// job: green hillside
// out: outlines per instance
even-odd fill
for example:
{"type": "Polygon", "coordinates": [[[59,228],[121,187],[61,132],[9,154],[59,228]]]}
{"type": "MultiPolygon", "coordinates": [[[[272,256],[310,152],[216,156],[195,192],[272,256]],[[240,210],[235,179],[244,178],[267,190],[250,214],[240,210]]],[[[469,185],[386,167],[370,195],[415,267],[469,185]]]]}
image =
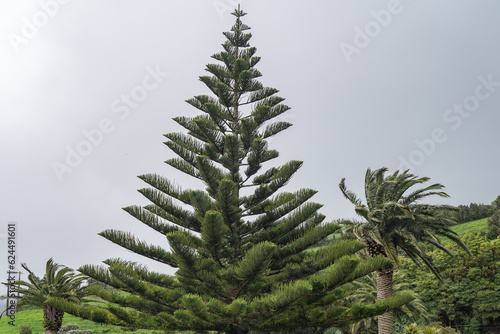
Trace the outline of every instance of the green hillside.
{"type": "MultiPolygon", "coordinates": [[[[15,326],[9,325],[10,318],[3,316],[0,320],[0,334],[18,334],[20,326],[26,324],[31,326],[33,334],[45,333],[45,330],[43,326],[43,309],[29,309],[27,310],[21,311],[16,314],[15,322],[15,326]]],[[[123,333],[146,334],[151,334],[153,331],[145,330],[126,331],[119,327],[106,325],[102,325],[86,320],[81,319],[65,313],[63,325],[70,323],[79,325],[79,330],[91,330],[95,333],[103,333],[114,334],[123,333]]]]}
{"type": "Polygon", "coordinates": [[[466,233],[478,233],[487,229],[487,224],[488,218],[485,218],[481,219],[465,223],[457,225],[452,227],[452,230],[456,232],[460,235],[462,235],[466,233]]]}

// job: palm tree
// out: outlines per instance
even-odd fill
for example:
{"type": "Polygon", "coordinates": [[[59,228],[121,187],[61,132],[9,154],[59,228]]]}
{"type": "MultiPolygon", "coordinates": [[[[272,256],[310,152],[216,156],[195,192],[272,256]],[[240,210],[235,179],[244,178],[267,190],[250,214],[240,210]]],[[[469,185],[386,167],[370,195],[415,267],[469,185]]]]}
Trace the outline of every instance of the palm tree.
{"type": "Polygon", "coordinates": [[[63,266],[54,262],[52,258],[47,261],[45,276],[41,279],[37,277],[23,262],[22,266],[28,273],[28,281],[18,281],[13,284],[19,285],[19,290],[20,298],[17,306],[20,307],[29,305],[43,308],[43,322],[47,334],[55,334],[61,328],[64,314],[64,312],[47,304],[46,301],[52,297],[58,297],[70,301],[78,303],[85,301],[85,297],[89,295],[86,289],[82,284],[87,278],[81,274],[75,274],[72,269],[63,266]]]}
{"type": "MultiPolygon", "coordinates": [[[[377,301],[377,293],[376,274],[374,273],[363,277],[353,282],[354,292],[347,297],[348,301],[364,303],[372,303],[377,301]]],[[[424,320],[428,320],[427,311],[422,301],[418,296],[411,292],[415,298],[407,304],[394,310],[394,317],[401,320],[406,317],[410,320],[416,321],[420,319],[424,320]]],[[[371,317],[350,325],[349,328],[352,334],[358,333],[362,325],[365,330],[373,330],[376,334],[376,317],[371,317]]],[[[393,292],[410,291],[411,287],[409,283],[405,282],[405,275],[399,270],[394,273],[393,282],[393,292]]]]}
{"type": "MultiPolygon", "coordinates": [[[[348,190],[345,185],[345,177],[341,180],[339,187],[343,194],[355,207],[356,213],[362,217],[364,221],[342,221],[347,225],[344,234],[355,238],[367,244],[367,251],[370,256],[382,255],[387,257],[394,263],[387,267],[377,270],[377,299],[384,299],[392,296],[393,264],[399,265],[398,251],[402,251],[410,258],[417,263],[424,263],[440,279],[439,273],[427,256],[421,246],[425,244],[435,246],[449,254],[454,255],[443,246],[438,237],[445,237],[458,244],[470,253],[468,249],[455,232],[449,228],[457,223],[450,219],[449,212],[455,210],[453,206],[422,204],[418,201],[429,196],[450,197],[444,192],[440,190],[445,187],[440,184],[433,184],[407,193],[410,188],[427,182],[430,178],[414,176],[407,170],[401,173],[398,171],[386,177],[387,167],[373,171],[369,168],[366,173],[364,186],[366,203],[362,202],[354,193],[348,190]]],[[[393,312],[388,312],[378,317],[378,326],[380,334],[393,334],[393,312]]]]}

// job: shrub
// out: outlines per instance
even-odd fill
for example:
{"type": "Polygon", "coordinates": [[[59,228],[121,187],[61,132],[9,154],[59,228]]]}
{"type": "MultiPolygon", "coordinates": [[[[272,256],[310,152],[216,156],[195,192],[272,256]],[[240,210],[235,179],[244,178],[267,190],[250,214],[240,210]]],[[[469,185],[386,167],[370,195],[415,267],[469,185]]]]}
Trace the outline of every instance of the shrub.
{"type": "Polygon", "coordinates": [[[22,334],[32,334],[32,330],[30,326],[28,325],[21,325],[20,330],[19,328],[19,333],[22,334]]]}
{"type": "Polygon", "coordinates": [[[497,238],[500,234],[500,209],[497,209],[493,214],[488,220],[487,225],[488,223],[488,228],[487,237],[491,239],[493,239],[497,238]]]}
{"type": "Polygon", "coordinates": [[[63,326],[62,326],[59,331],[58,333],[67,333],[73,330],[78,330],[79,328],[80,327],[76,324],[67,324],[63,326]]]}
{"type": "Polygon", "coordinates": [[[412,324],[405,326],[403,331],[402,334],[452,334],[461,333],[459,332],[458,332],[454,329],[450,327],[443,327],[440,325],[436,323],[432,323],[428,325],[417,325],[416,323],[412,323],[412,324]]]}
{"type": "Polygon", "coordinates": [[[91,330],[80,330],[78,325],[76,324],[66,324],[66,325],[61,327],[61,328],[58,332],[58,334],[93,334],[93,331],[91,330]]]}

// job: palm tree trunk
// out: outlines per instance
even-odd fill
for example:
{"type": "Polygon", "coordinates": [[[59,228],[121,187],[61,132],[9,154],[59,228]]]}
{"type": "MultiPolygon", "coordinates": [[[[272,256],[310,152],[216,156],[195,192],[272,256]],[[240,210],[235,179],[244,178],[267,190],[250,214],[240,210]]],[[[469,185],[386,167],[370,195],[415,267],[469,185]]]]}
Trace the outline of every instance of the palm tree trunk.
{"type": "MultiPolygon", "coordinates": [[[[377,299],[382,300],[386,298],[392,297],[393,265],[377,270],[377,299]]],[[[389,311],[377,317],[378,331],[379,334],[394,334],[393,319],[393,311],[389,311]]],[[[367,250],[368,254],[372,257],[379,255],[387,257],[385,249],[383,246],[378,244],[375,240],[369,238],[364,242],[368,245],[367,250]]]]}
{"type": "MultiPolygon", "coordinates": [[[[390,266],[377,270],[377,299],[382,300],[388,298],[392,296],[392,292],[393,270],[392,266],[390,266]]],[[[393,319],[393,311],[389,311],[377,317],[378,325],[378,334],[394,334],[393,319]]]]}
{"type": "Polygon", "coordinates": [[[46,334],[56,334],[62,325],[64,313],[63,311],[46,304],[44,304],[43,309],[44,314],[43,317],[43,323],[46,330],[46,334]]]}

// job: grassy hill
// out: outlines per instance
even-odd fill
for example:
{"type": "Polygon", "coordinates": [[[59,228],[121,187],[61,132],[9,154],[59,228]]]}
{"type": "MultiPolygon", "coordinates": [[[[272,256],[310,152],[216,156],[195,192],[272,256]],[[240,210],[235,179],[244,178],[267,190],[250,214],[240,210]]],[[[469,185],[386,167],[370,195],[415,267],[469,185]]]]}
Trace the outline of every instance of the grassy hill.
{"type": "Polygon", "coordinates": [[[482,231],[486,231],[487,229],[487,222],[488,218],[484,218],[482,219],[473,221],[457,225],[452,227],[452,230],[456,232],[460,235],[462,235],[466,233],[478,233],[482,231]]]}
{"type": "MultiPolygon", "coordinates": [[[[0,334],[18,334],[20,326],[26,324],[31,326],[33,334],[45,333],[45,330],[43,326],[43,309],[29,309],[27,310],[21,311],[16,314],[15,323],[15,327],[7,323],[11,320],[7,317],[3,316],[0,320],[0,334]]],[[[79,330],[91,330],[95,333],[107,333],[109,334],[120,333],[151,334],[152,331],[145,330],[125,331],[119,327],[98,324],[91,321],[81,319],[65,313],[63,325],[70,323],[79,325],[79,330]]]]}

